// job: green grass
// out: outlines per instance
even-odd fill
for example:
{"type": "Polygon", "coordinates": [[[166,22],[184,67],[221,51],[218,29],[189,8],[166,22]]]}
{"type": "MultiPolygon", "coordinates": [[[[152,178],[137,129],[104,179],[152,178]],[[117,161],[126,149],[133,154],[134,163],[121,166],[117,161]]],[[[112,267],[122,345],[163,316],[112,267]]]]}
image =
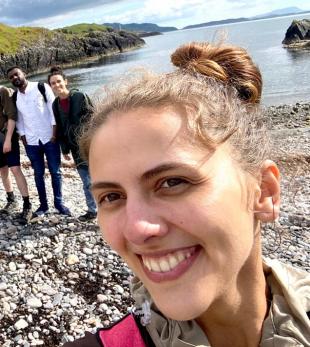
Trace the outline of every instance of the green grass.
{"type": "Polygon", "coordinates": [[[8,54],[15,53],[20,49],[24,47],[27,47],[32,44],[38,41],[42,38],[47,38],[52,36],[52,31],[44,28],[34,27],[11,27],[0,23],[0,53],[8,54]]]}
{"type": "Polygon", "coordinates": [[[45,28],[35,27],[13,27],[5,25],[0,22],[0,53],[9,54],[13,54],[17,52],[24,47],[28,47],[34,44],[38,41],[42,39],[51,39],[56,32],[65,34],[65,37],[68,39],[72,38],[76,36],[80,37],[88,34],[95,31],[104,31],[108,30],[106,26],[97,24],[91,24],[83,23],[65,27],[60,29],[50,30],[45,28]]]}
{"type": "Polygon", "coordinates": [[[61,28],[56,30],[66,34],[71,34],[80,35],[87,34],[91,32],[98,31],[106,31],[107,29],[107,27],[103,25],[93,23],[91,24],[85,23],[81,23],[79,24],[78,24],[61,28]]]}

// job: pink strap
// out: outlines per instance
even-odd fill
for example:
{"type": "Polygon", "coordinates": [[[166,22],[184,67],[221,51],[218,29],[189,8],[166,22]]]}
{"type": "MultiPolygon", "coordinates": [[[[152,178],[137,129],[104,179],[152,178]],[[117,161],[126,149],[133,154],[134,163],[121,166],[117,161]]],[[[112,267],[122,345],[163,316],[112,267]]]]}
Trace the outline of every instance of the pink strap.
{"type": "Polygon", "coordinates": [[[135,321],[133,316],[130,314],[110,328],[106,329],[99,330],[99,336],[102,343],[104,347],[146,347],[144,342],[142,338],[138,327],[135,321]]]}

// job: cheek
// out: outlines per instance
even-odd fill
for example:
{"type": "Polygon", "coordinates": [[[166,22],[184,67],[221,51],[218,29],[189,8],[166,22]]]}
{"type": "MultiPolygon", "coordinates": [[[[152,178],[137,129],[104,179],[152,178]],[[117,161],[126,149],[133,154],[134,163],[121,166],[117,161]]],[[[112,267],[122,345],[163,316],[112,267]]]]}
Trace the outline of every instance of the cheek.
{"type": "Polygon", "coordinates": [[[104,216],[99,210],[98,215],[98,222],[103,238],[108,244],[111,248],[121,255],[122,254],[125,247],[125,239],[122,232],[121,228],[118,227],[118,222],[117,218],[114,218],[110,216],[104,216]]]}

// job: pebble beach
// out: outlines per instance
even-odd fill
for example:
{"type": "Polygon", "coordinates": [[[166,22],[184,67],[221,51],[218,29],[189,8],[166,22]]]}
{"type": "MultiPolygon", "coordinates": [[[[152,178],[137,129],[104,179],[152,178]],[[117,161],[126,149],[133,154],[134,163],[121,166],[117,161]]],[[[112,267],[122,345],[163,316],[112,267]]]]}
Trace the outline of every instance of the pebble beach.
{"type": "MultiPolygon", "coordinates": [[[[95,332],[97,328],[108,325],[122,317],[130,309],[131,303],[129,284],[131,272],[114,251],[109,248],[103,240],[96,222],[81,222],[76,218],[86,210],[81,182],[73,165],[64,161],[62,169],[64,202],[73,213],[72,217],[60,216],[53,209],[43,218],[25,226],[15,221],[18,210],[9,215],[0,214],[0,346],[5,347],[21,346],[25,347],[34,346],[56,347],[82,336],[85,331],[95,332]]],[[[279,165],[282,176],[282,201],[280,218],[275,224],[264,225],[262,233],[264,255],[270,258],[275,258],[310,272],[310,103],[298,103],[293,105],[269,106],[265,111],[271,133],[273,158],[279,165]]],[[[27,158],[23,155],[23,167],[29,186],[34,210],[39,205],[31,167],[27,158]]],[[[50,204],[52,207],[52,195],[50,177],[47,170],[46,181],[50,204]]],[[[5,205],[6,195],[0,183],[0,208],[5,205]]],[[[15,192],[18,197],[18,191],[14,185],[15,192]]]]}

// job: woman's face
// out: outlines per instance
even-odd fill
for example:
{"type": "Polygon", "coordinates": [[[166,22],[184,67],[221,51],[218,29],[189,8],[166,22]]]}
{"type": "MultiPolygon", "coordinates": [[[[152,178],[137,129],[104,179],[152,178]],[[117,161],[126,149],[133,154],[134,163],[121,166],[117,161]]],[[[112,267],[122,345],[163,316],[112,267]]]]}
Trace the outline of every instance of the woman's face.
{"type": "Polygon", "coordinates": [[[62,75],[52,75],[50,78],[49,83],[55,95],[58,96],[66,95],[68,93],[67,84],[67,79],[64,79],[62,75]]]}
{"type": "Polygon", "coordinates": [[[246,176],[231,159],[227,145],[222,146],[212,153],[191,141],[191,136],[185,128],[183,109],[161,108],[140,108],[128,112],[114,114],[104,125],[99,128],[92,140],[90,150],[90,171],[93,183],[93,192],[98,205],[98,220],[105,239],[108,243],[124,260],[145,285],[159,309],[168,317],[179,320],[187,320],[199,317],[218,301],[233,293],[238,285],[237,280],[254,253],[255,235],[255,222],[248,199],[246,176]]]}

